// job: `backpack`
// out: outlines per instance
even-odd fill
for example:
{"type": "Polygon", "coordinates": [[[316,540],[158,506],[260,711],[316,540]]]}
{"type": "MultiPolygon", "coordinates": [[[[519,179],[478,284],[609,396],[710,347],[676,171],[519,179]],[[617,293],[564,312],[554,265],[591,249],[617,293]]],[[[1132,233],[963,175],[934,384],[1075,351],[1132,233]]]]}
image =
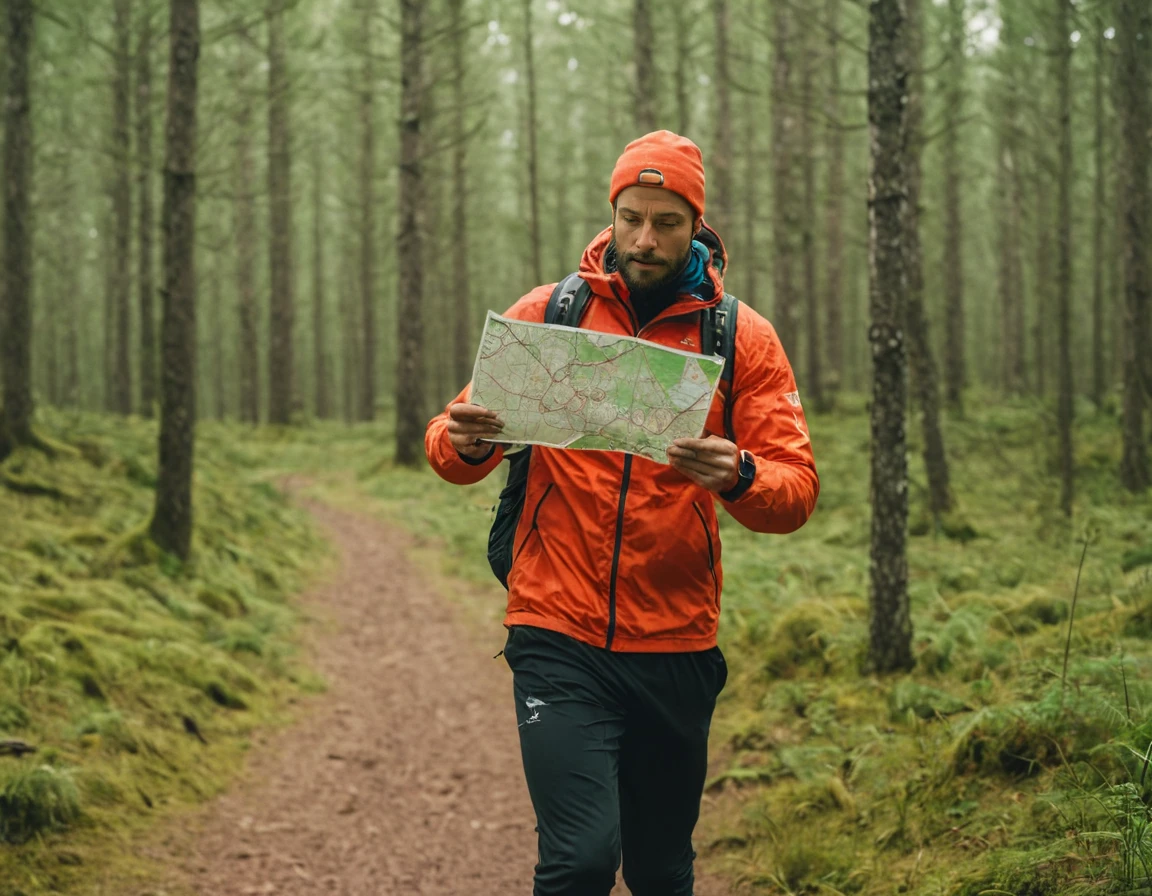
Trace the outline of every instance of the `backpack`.
{"type": "MultiPolygon", "coordinates": [[[[513,542],[524,505],[532,445],[508,456],[509,468],[506,484],[500,493],[494,520],[489,534],[487,556],[493,572],[505,588],[514,558],[520,552],[513,542]]],[[[731,386],[735,359],[735,345],[738,303],[736,298],[725,292],[719,304],[701,310],[701,353],[719,354],[725,359],[720,381],[731,386]]],[[[558,282],[549,299],[544,316],[544,323],[579,327],[591,295],[591,288],[576,272],[558,282]]],[[[731,399],[725,403],[724,421],[726,437],[732,440],[731,399]]]]}

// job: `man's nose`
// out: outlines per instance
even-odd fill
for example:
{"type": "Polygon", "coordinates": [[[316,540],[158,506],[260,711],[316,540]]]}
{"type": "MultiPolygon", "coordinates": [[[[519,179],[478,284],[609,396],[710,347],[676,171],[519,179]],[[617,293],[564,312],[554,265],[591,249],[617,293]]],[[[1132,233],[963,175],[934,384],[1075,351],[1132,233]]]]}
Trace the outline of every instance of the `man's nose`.
{"type": "Polygon", "coordinates": [[[638,249],[654,249],[657,245],[655,230],[654,225],[650,222],[644,222],[639,233],[636,244],[638,249]]]}

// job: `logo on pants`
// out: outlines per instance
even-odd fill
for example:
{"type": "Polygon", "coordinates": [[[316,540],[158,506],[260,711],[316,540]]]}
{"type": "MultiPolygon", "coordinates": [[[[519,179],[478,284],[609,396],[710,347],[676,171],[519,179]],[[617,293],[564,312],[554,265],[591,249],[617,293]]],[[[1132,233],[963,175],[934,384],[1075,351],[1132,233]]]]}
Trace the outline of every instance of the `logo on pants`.
{"type": "Polygon", "coordinates": [[[519,728],[526,724],[532,724],[541,721],[539,711],[539,707],[550,705],[545,702],[534,697],[529,696],[525,701],[525,704],[532,714],[523,722],[518,725],[519,728]]]}

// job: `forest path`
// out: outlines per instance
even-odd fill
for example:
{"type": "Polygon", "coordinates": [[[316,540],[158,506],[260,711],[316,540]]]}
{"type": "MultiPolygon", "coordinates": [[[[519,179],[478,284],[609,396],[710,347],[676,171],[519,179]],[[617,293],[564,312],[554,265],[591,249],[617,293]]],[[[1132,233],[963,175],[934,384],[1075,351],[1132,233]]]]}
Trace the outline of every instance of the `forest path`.
{"type": "MultiPolygon", "coordinates": [[[[492,660],[493,649],[456,618],[460,613],[408,559],[411,539],[368,516],[301,499],[341,555],[338,570],[302,597],[304,608],[326,620],[311,636],[313,661],[330,686],[293,725],[274,734],[253,751],[241,782],[200,811],[190,843],[180,844],[178,862],[186,884],[201,896],[409,896],[479,896],[530,892],[535,853],[534,817],[521,772],[510,673],[503,659],[492,660]]],[[[718,881],[699,881],[696,896],[719,896],[730,891],[718,881]]]]}

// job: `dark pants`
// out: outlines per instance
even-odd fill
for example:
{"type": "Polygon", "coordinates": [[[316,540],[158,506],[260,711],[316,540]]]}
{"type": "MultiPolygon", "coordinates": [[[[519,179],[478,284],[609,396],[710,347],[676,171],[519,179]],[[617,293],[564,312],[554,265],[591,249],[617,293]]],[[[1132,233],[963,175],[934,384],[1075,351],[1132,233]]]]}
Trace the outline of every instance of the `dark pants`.
{"type": "Polygon", "coordinates": [[[694,851],[691,842],[706,773],[708,732],[715,701],[728,672],[719,647],[696,653],[619,653],[592,646],[560,634],[524,625],[511,628],[504,653],[512,672],[524,769],[537,820],[539,860],[535,872],[534,896],[603,896],[612,890],[623,852],[623,877],[634,896],[692,896],[694,851]]]}

